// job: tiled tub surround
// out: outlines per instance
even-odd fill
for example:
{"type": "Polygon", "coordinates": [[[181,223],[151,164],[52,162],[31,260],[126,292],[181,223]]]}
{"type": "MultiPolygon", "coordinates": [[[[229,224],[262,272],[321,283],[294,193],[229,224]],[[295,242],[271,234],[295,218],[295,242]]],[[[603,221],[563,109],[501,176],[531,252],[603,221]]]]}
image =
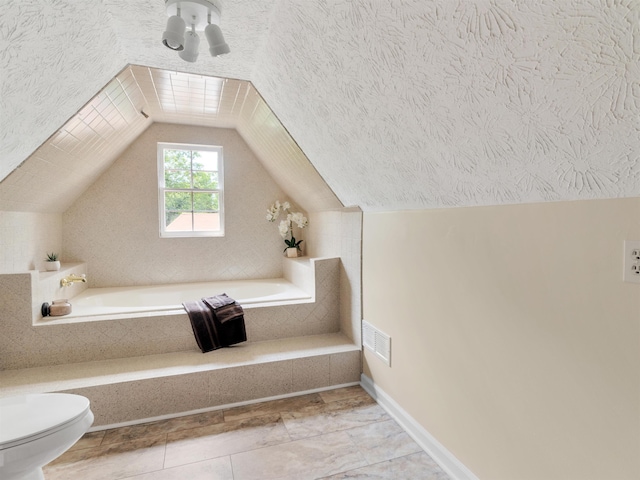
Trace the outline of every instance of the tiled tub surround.
{"type": "MultiPolygon", "coordinates": [[[[97,425],[106,425],[180,413],[275,396],[295,395],[301,392],[360,381],[361,367],[359,315],[361,214],[356,210],[310,213],[311,224],[306,237],[308,255],[318,258],[314,262],[317,302],[313,304],[245,309],[249,342],[226,350],[203,355],[197,349],[188,318],[162,315],[154,317],[61,325],[33,326],[34,313],[38,313],[41,302],[69,296],[56,290],[60,277],[70,273],[85,273],[81,265],[64,263],[60,272],[25,272],[26,266],[0,273],[0,371],[0,396],[26,391],[69,391],[84,394],[92,400],[97,425]],[[40,288],[41,299],[31,299],[31,292],[40,288]],[[275,339],[277,334],[288,338],[275,339]]],[[[308,290],[301,274],[309,260],[305,257],[300,259],[285,259],[281,267],[282,275],[308,290]]],[[[87,270],[88,284],[79,283],[69,287],[79,291],[95,284],[91,262],[87,270]]]]}
{"type": "MultiPolygon", "coordinates": [[[[80,276],[87,275],[87,267],[86,263],[73,262],[75,263],[62,263],[59,271],[39,271],[27,272],[32,276],[31,287],[32,317],[33,324],[36,324],[42,320],[41,309],[41,305],[45,302],[51,303],[54,299],[71,299],[79,294],[88,288],[89,282],[75,282],[70,285],[65,287],[61,287],[60,282],[63,278],[73,274],[80,276]]],[[[64,317],[46,317],[50,319],[64,317]]]]}
{"type": "Polygon", "coordinates": [[[274,200],[288,198],[237,131],[227,128],[211,128],[159,123],[154,123],[131,144],[118,158],[62,215],[62,256],[71,260],[88,261],[90,265],[92,286],[102,287],[161,284],[282,277],[282,264],[280,254],[284,246],[275,226],[265,220],[266,209],[274,200]],[[222,146],[224,150],[224,237],[160,238],[158,232],[157,142],[222,146]],[[144,248],[121,248],[143,244],[144,248]]]}
{"type": "Polygon", "coordinates": [[[66,323],[109,320],[134,316],[139,317],[157,314],[176,314],[184,311],[183,303],[220,294],[225,294],[246,308],[275,305],[313,302],[312,294],[302,290],[281,277],[277,279],[241,280],[217,282],[204,282],[147,286],[90,288],[73,297],[73,311],[64,316],[42,318],[42,324],[66,323]]]}
{"type": "Polygon", "coordinates": [[[204,354],[199,351],[188,351],[16,370],[0,371],[0,396],[40,392],[63,392],[80,394],[90,399],[92,410],[95,416],[94,426],[133,423],[146,419],[178,415],[185,412],[204,411],[218,406],[247,402],[252,400],[286,396],[337,385],[353,384],[359,381],[361,368],[361,350],[340,333],[331,333],[259,342],[250,342],[204,354]]]}
{"type": "MultiPolygon", "coordinates": [[[[59,292],[32,300],[32,292],[54,288],[55,284],[64,273],[49,274],[38,272],[28,272],[21,274],[0,275],[0,317],[3,327],[0,331],[0,370],[25,368],[187,351],[198,351],[188,317],[185,312],[105,321],[68,324],[55,324],[59,320],[41,321],[42,325],[31,325],[38,318],[42,301],[58,298],[59,292]],[[36,279],[45,276],[41,282],[36,279]]],[[[315,303],[249,308],[244,309],[248,339],[252,342],[339,332],[339,259],[304,259],[286,260],[284,270],[293,283],[298,283],[303,289],[311,286],[302,279],[305,269],[311,269],[315,279],[315,303]]],[[[78,266],[71,269],[76,273],[85,273],[84,268],[78,266]]],[[[83,288],[81,283],[70,288],[83,288]]]]}
{"type": "Polygon", "coordinates": [[[340,320],[341,324],[340,329],[357,344],[361,344],[361,320],[362,316],[361,299],[361,272],[362,258],[361,254],[362,236],[362,213],[358,207],[348,207],[339,210],[309,213],[309,226],[305,234],[305,243],[307,243],[307,254],[313,257],[340,257],[340,320]]]}
{"type": "Polygon", "coordinates": [[[62,252],[62,213],[40,213],[5,211],[1,209],[7,207],[6,202],[0,201],[0,258],[0,273],[14,273],[43,268],[46,256],[44,252],[62,252]]]}
{"type": "MultiPolygon", "coordinates": [[[[339,258],[326,259],[308,259],[309,267],[315,270],[315,303],[245,308],[248,342],[230,348],[204,354],[197,349],[187,313],[95,322],[33,326],[30,294],[37,272],[0,276],[1,307],[0,314],[5,324],[0,335],[1,360],[4,371],[0,372],[0,396],[22,393],[62,391],[82,394],[90,398],[96,419],[95,425],[117,424],[275,396],[292,395],[298,392],[358,382],[361,370],[361,348],[339,331],[339,258]]],[[[294,271],[306,268],[304,259],[297,259],[284,269],[294,271]]]]}

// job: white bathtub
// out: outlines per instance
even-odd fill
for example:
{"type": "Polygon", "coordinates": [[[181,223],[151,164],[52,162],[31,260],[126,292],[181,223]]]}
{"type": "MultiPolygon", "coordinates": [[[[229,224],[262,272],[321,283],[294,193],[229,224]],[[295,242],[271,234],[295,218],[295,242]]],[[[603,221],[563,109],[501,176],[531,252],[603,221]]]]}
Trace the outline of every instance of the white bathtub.
{"type": "Polygon", "coordinates": [[[194,283],[148,286],[89,288],[71,299],[72,314],[61,317],[46,317],[43,321],[72,321],[81,317],[86,321],[179,313],[184,313],[183,302],[190,301],[225,293],[244,307],[313,302],[313,296],[284,279],[273,279],[194,283]]]}

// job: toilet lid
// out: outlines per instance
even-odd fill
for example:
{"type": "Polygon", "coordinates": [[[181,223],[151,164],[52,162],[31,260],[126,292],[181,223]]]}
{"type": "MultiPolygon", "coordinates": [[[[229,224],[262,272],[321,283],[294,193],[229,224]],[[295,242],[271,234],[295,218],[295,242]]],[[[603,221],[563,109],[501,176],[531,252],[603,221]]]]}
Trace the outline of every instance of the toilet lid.
{"type": "Polygon", "coordinates": [[[31,437],[40,437],[56,430],[86,414],[89,410],[90,403],[88,399],[80,395],[57,393],[46,393],[44,394],[29,394],[10,397],[0,398],[0,448],[7,447],[7,443],[15,444],[17,441],[29,439],[31,437]]]}

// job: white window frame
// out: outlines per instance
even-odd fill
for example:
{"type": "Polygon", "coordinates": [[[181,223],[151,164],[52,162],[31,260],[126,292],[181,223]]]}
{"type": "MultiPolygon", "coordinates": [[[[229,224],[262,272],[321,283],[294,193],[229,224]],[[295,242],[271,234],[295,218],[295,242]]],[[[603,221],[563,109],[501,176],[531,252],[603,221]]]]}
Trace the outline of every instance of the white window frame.
{"type": "Polygon", "coordinates": [[[160,234],[160,238],[193,237],[224,237],[224,171],[223,146],[186,144],[158,142],[157,148],[158,197],[158,214],[160,234]],[[214,192],[218,193],[218,209],[220,225],[219,230],[213,231],[166,231],[165,226],[165,191],[176,191],[176,189],[170,188],[165,188],[164,153],[165,149],[177,150],[200,151],[213,151],[218,153],[218,189],[212,190],[188,189],[180,189],[177,191],[194,192],[214,192]]]}

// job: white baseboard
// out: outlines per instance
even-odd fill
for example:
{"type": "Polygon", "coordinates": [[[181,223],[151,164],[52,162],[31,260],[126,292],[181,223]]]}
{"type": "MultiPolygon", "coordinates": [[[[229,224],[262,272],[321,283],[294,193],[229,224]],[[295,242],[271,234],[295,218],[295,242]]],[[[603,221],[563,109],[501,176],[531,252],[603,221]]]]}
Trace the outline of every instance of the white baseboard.
{"type": "Polygon", "coordinates": [[[475,475],[425,429],[414,420],[400,405],[381,389],[374,384],[373,380],[362,373],[361,378],[361,385],[377,402],[420,446],[452,479],[459,480],[479,480],[475,475]]]}

